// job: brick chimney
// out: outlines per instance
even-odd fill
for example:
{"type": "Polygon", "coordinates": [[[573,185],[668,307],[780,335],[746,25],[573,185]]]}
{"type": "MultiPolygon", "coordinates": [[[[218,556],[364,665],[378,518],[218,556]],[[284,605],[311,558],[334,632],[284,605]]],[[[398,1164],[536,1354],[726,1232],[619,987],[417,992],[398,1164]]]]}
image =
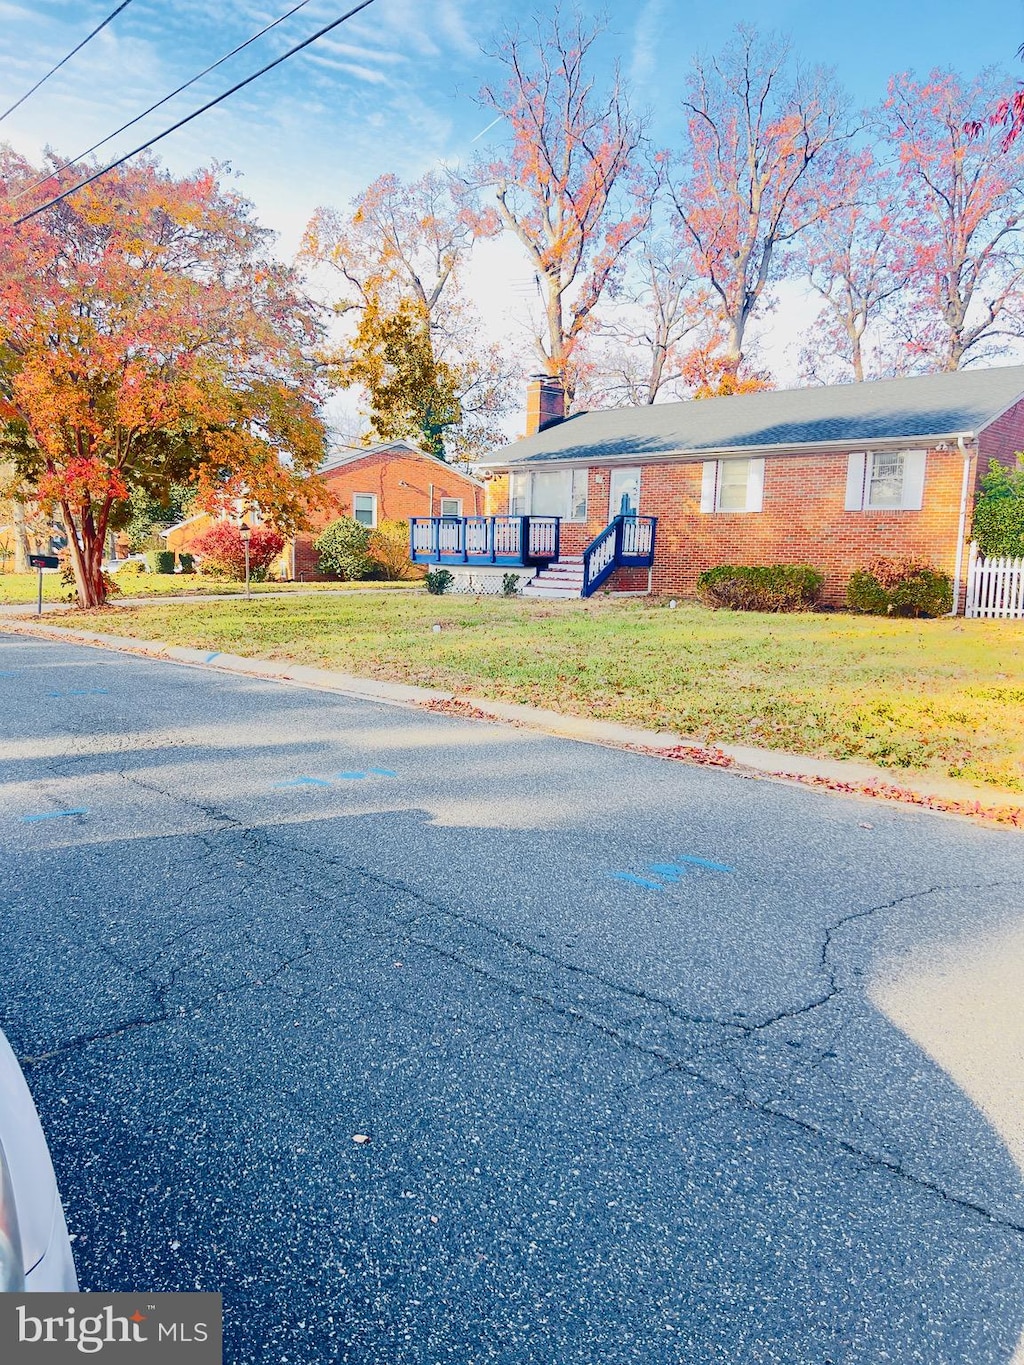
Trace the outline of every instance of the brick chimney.
{"type": "Polygon", "coordinates": [[[527,383],[526,426],[525,435],[529,437],[548,427],[565,420],[565,396],[563,387],[560,379],[549,375],[533,375],[527,383]]]}

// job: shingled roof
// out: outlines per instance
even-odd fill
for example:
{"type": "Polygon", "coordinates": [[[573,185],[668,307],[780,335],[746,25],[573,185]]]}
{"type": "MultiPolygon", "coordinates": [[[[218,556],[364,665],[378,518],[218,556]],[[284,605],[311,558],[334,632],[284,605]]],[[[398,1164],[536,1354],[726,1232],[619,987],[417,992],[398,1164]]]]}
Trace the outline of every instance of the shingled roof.
{"type": "Polygon", "coordinates": [[[480,463],[490,468],[576,461],[633,462],[733,452],[755,454],[781,453],[801,447],[856,446],[895,441],[946,440],[973,436],[1024,396],[1024,365],[836,386],[776,391],[582,413],[493,452],[480,463]]]}

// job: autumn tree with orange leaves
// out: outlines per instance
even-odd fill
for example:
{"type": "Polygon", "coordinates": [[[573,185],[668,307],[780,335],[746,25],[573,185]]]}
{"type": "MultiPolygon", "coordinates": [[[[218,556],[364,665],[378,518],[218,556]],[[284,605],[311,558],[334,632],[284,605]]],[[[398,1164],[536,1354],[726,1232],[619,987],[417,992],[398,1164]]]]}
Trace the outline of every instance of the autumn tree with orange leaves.
{"type": "MultiPolygon", "coordinates": [[[[9,153],[0,169],[0,340],[9,358],[9,395],[0,408],[0,440],[39,504],[62,520],[81,606],[102,606],[107,593],[101,565],[107,532],[129,516],[128,497],[138,488],[159,499],[173,483],[195,483],[208,506],[240,497],[257,506],[284,533],[303,525],[308,508],[327,499],[315,475],[326,448],[309,350],[319,337],[317,319],[291,271],[269,258],[269,234],[255,223],[249,203],[224,187],[215,169],[178,180],[148,159],[129,163],[20,227],[12,224],[27,202],[14,197],[40,173],[9,153]]],[[[52,179],[39,192],[51,193],[58,180],[52,179]]]]}
{"type": "Polygon", "coordinates": [[[907,313],[914,262],[913,235],[906,211],[906,199],[891,166],[878,164],[870,147],[854,153],[843,153],[837,162],[835,183],[843,187],[843,204],[817,217],[802,235],[798,260],[801,271],[821,300],[823,308],[805,338],[803,360],[805,376],[823,384],[907,374],[917,367],[901,333],[907,313]]]}
{"type": "Polygon", "coordinates": [[[567,21],[557,9],[550,22],[536,19],[530,38],[517,31],[509,34],[495,56],[506,72],[505,82],[483,87],[481,101],[501,118],[511,143],[505,154],[477,165],[474,180],[493,195],[491,206],[476,220],[480,232],[508,231],[521,243],[537,280],[544,317],[534,337],[537,356],[545,372],[562,380],[570,407],[575,389],[576,352],[592,323],[595,308],[622,265],[624,251],[646,226],[650,212],[650,184],[645,182],[638,165],[643,125],[632,112],[616,72],[608,90],[597,90],[589,68],[600,28],[587,26],[577,13],[567,21]]]}
{"type": "Polygon", "coordinates": [[[724,373],[739,376],[744,356],[748,324],[761,303],[767,287],[782,275],[790,245],[812,221],[842,199],[842,188],[830,184],[837,147],[844,135],[845,101],[827,71],[793,68],[788,42],[759,35],[756,30],[741,25],[736,39],[716,58],[696,58],[683,105],[686,121],[683,148],[670,164],[668,183],[679,230],[692,252],[697,273],[716,294],[723,335],[724,373]]]}
{"type": "Polygon", "coordinates": [[[464,188],[441,172],[431,171],[409,184],[390,172],[380,176],[354,199],[350,214],[328,207],[319,207],[306,229],[301,255],[304,262],[329,268],[340,287],[333,309],[355,328],[323,352],[329,379],[339,387],[360,386],[367,395],[371,435],[380,441],[407,436],[441,458],[466,459],[503,442],[500,420],[510,405],[509,380],[512,368],[495,345],[481,338],[479,321],[462,285],[474,238],[474,215],[467,206],[464,188]]]}
{"type": "Polygon", "coordinates": [[[982,121],[994,97],[991,79],[984,75],[967,83],[953,72],[933,71],[925,81],[906,74],[893,78],[877,122],[896,149],[902,194],[907,207],[916,299],[909,327],[909,344],[923,366],[937,370],[956,370],[971,362],[997,356],[1010,342],[1019,338],[1024,324],[1024,143],[1007,141],[999,126],[982,121]]]}
{"type": "Polygon", "coordinates": [[[588,406],[602,407],[624,403],[645,407],[668,398],[681,398],[694,353],[713,341],[716,325],[715,312],[709,289],[695,280],[689,251],[670,235],[649,228],[635,245],[622,283],[617,287],[614,300],[606,302],[592,331],[580,372],[579,394],[588,406]]]}

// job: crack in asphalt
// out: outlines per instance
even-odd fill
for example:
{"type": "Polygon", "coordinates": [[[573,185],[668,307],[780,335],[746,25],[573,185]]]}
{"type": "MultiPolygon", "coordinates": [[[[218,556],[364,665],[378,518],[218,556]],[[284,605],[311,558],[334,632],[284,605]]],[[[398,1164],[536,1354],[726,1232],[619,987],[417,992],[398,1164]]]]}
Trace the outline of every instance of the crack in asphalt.
{"type": "MultiPolygon", "coordinates": [[[[600,985],[619,998],[657,1012],[686,1027],[714,1030],[721,1036],[710,1043],[722,1049],[829,1006],[843,991],[831,953],[837,936],[847,925],[943,891],[994,889],[1008,882],[938,885],[905,894],[887,902],[849,912],[825,927],[818,967],[826,976],[827,986],[812,999],[754,1022],[688,1013],[656,995],[609,978],[487,924],[474,915],[447,907],[398,879],[383,877],[369,868],[326,851],[307,848],[239,819],[215,804],[165,788],[122,770],[118,775],[127,782],[200,812],[219,828],[237,832],[255,859],[262,859],[270,848],[313,864],[318,870],[338,868],[375,886],[400,893],[417,908],[402,918],[389,908],[385,922],[363,915],[362,932],[392,944],[395,929],[423,949],[474,974],[486,982],[662,1064],[643,1086],[673,1073],[685,1076],[715,1091],[723,1103],[732,1103],[834,1147],[874,1171],[885,1173],[941,1199],[945,1204],[1011,1232],[1024,1234],[1024,1223],[1011,1219],[908,1168],[904,1163],[872,1151],[770,1101],[752,1097],[740,1074],[738,1086],[729,1085],[700,1065],[603,1017],[578,996],[574,1004],[567,989],[544,990],[470,955],[464,946],[450,948],[428,934],[416,934],[411,927],[426,913],[483,935],[490,941],[578,980],[600,985]]],[[[72,1039],[50,1051],[22,1058],[24,1066],[36,1066],[132,1030],[170,1023],[199,1013],[213,1001],[264,987],[315,951],[308,930],[302,930],[304,949],[284,960],[262,979],[214,989],[196,1001],[170,1009],[166,998],[188,964],[173,969],[170,982],[149,981],[160,1009],[72,1039]]],[[[218,853],[208,832],[196,832],[212,859],[218,853]]],[[[300,875],[290,885],[296,894],[308,895],[308,884],[300,875]]],[[[727,1056],[719,1058],[737,1074],[735,1059],[727,1056]]],[[[708,1058],[708,1040],[695,1051],[708,1058]]]]}

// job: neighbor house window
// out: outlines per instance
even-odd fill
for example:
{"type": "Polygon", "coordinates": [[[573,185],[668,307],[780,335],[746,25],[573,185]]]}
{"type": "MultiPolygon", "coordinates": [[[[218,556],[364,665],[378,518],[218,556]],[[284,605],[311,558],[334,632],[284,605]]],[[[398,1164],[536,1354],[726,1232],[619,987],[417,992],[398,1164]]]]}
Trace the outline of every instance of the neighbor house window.
{"type": "Polygon", "coordinates": [[[705,461],[703,466],[701,512],[761,512],[763,504],[764,460],[755,458],[733,458],[714,461],[705,461]]]}
{"type": "Polygon", "coordinates": [[[568,522],[585,522],[587,517],[587,499],[588,469],[559,470],[513,471],[509,477],[509,515],[557,516],[568,522]]]}
{"type": "Polygon", "coordinates": [[[365,526],[372,528],[377,526],[377,495],[356,492],[353,496],[353,516],[356,521],[365,526]]]}
{"type": "Polygon", "coordinates": [[[924,451],[906,450],[897,452],[859,452],[848,455],[847,482],[845,506],[847,511],[896,510],[918,510],[922,507],[926,456],[924,451]]]}
{"type": "Polygon", "coordinates": [[[443,517],[454,517],[461,518],[462,514],[462,499],[443,497],[440,500],[440,515],[443,517]]]}

